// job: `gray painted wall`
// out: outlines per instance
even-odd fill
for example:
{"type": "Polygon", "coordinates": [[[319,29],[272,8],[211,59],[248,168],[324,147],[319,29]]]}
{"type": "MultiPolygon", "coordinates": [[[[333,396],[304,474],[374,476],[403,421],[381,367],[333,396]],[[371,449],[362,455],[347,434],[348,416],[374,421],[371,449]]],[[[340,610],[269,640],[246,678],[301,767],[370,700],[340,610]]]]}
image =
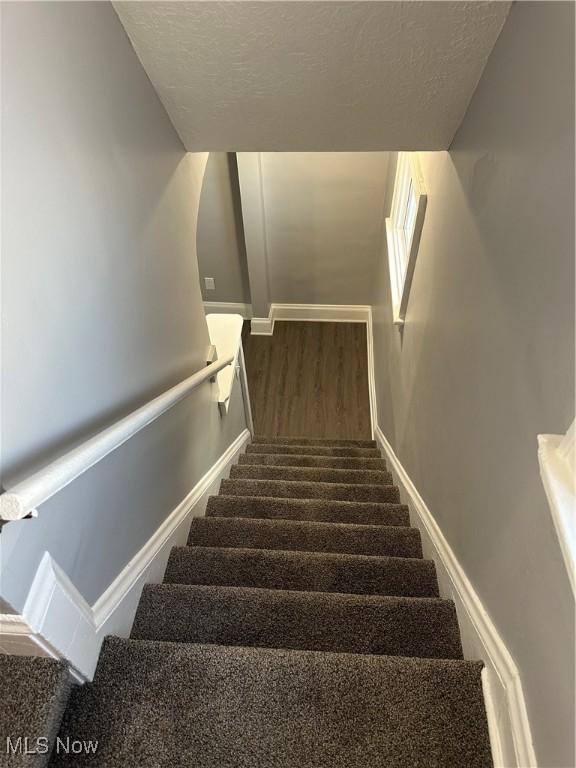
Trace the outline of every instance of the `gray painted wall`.
{"type": "Polygon", "coordinates": [[[212,152],[209,156],[202,188],[198,218],[197,249],[202,294],[205,301],[250,303],[250,292],[239,190],[236,157],[234,153],[212,152]],[[215,281],[215,290],[205,290],[204,277],[213,277],[215,281]]]}
{"type": "Polygon", "coordinates": [[[423,174],[430,195],[403,335],[392,326],[388,273],[383,262],[375,327],[379,422],[385,434],[435,516],[520,668],[540,767],[574,766],[574,605],[539,473],[536,434],[565,432],[574,417],[574,10],[571,3],[515,3],[449,153],[422,156],[423,174]]]}
{"type": "MultiPolygon", "coordinates": [[[[186,154],[111,5],[103,2],[2,4],[3,89],[2,398],[2,479],[5,484],[204,366],[208,337],[200,294],[196,253],[196,212],[205,157],[186,154]]],[[[15,608],[20,610],[43,551],[48,550],[90,603],[96,599],[245,425],[238,391],[227,418],[221,421],[211,387],[207,384],[42,506],[39,519],[7,524],[2,531],[2,596],[15,608]]]]}
{"type": "Polygon", "coordinates": [[[374,276],[380,257],[384,204],[389,156],[386,152],[360,153],[262,153],[262,178],[271,302],[279,303],[372,304],[374,297],[374,276]]]}

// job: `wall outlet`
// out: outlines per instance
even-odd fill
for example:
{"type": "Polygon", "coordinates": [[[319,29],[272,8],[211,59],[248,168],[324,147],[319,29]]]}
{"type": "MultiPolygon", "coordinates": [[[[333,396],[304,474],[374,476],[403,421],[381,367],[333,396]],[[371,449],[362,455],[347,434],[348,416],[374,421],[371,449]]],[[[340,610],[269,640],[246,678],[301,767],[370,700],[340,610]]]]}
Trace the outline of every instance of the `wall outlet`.
{"type": "Polygon", "coordinates": [[[215,282],[214,278],[210,277],[206,277],[204,278],[205,288],[207,290],[215,290],[215,282]]]}

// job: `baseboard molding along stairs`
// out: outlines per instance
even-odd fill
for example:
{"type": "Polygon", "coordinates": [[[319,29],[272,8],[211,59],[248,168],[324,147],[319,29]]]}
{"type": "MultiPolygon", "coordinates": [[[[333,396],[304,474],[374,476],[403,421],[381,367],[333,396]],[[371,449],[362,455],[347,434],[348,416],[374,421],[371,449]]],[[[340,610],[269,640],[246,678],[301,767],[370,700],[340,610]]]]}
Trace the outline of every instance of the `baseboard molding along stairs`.
{"type": "MultiPolygon", "coordinates": [[[[75,679],[80,682],[92,679],[103,636],[110,634],[128,638],[144,583],[161,582],[172,547],[186,544],[192,518],[203,516],[208,497],[227,476],[251,437],[247,430],[240,435],[172,513],[94,605],[88,604],[47,552],[40,565],[21,616],[0,616],[0,648],[66,659],[72,666],[75,679]]],[[[433,516],[377,423],[377,415],[371,308],[363,306],[288,305],[272,304],[269,318],[252,318],[252,333],[272,334],[275,320],[308,320],[338,322],[365,322],[367,326],[369,385],[374,437],[386,460],[395,484],[399,487],[402,501],[408,506],[412,526],[420,531],[424,557],[435,560],[440,596],[454,601],[459,622],[464,658],[483,659],[482,679],[493,759],[496,768],[533,768],[537,766],[518,668],[433,516]]],[[[233,482],[242,484],[242,463],[233,482]]],[[[239,314],[248,315],[250,310],[245,306],[239,314]]],[[[268,478],[267,483],[282,482],[268,478]]]]}

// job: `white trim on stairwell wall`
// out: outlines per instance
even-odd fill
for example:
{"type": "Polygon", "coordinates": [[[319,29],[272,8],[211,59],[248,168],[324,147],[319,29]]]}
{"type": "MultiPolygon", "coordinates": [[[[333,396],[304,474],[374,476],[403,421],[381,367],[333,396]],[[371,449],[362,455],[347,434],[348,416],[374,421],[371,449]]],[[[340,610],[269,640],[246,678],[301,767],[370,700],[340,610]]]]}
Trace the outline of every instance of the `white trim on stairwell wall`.
{"type": "Polygon", "coordinates": [[[240,314],[244,319],[248,320],[252,318],[252,305],[247,303],[229,302],[218,302],[204,301],[203,304],[206,314],[240,314]]]}
{"type": "Polygon", "coordinates": [[[273,335],[274,327],[274,321],[271,313],[269,317],[261,318],[251,318],[251,335],[264,335],[269,336],[273,335]]]}
{"type": "Polygon", "coordinates": [[[251,334],[256,335],[272,335],[274,330],[274,322],[279,321],[303,321],[326,322],[362,322],[368,324],[371,317],[371,307],[367,305],[337,305],[315,304],[288,304],[272,303],[270,309],[268,317],[260,318],[252,318],[251,325],[251,334]]]}
{"type": "Polygon", "coordinates": [[[424,555],[435,561],[441,596],[453,599],[457,611],[465,658],[481,658],[485,664],[483,682],[495,768],[533,768],[537,766],[519,671],[504,642],[432,514],[381,430],[376,426],[375,437],[384,454],[395,481],[399,487],[404,501],[410,509],[411,521],[421,532],[424,555]]]}
{"type": "Polygon", "coordinates": [[[366,330],[367,336],[367,356],[368,376],[369,398],[369,403],[371,418],[371,432],[372,438],[375,438],[375,428],[378,422],[377,411],[377,404],[374,357],[373,326],[373,317],[372,308],[369,307],[366,330]]]}
{"type": "Polygon", "coordinates": [[[495,768],[534,768],[537,764],[532,742],[531,733],[519,671],[502,638],[433,516],[380,428],[376,426],[375,437],[384,454],[395,481],[400,488],[404,503],[409,506],[412,524],[421,531],[424,556],[435,560],[441,595],[454,600],[458,616],[465,658],[481,658],[484,662],[483,681],[495,768]]]}
{"type": "Polygon", "coordinates": [[[10,652],[49,656],[66,659],[70,664],[73,677],[80,683],[92,679],[103,638],[110,633],[128,637],[144,583],[161,581],[172,546],[185,544],[192,518],[203,514],[209,495],[216,493],[221,479],[228,476],[231,467],[251,437],[249,430],[245,429],[176,507],[93,605],[88,603],[48,552],[45,553],[36,573],[21,615],[0,614],[0,649],[5,648],[10,652]]]}
{"type": "Polygon", "coordinates": [[[441,596],[454,600],[458,618],[465,658],[484,660],[485,667],[482,673],[482,679],[493,758],[495,768],[536,768],[537,764],[519,671],[504,642],[432,514],[378,424],[376,394],[376,382],[373,349],[372,320],[371,314],[368,323],[368,356],[370,399],[373,434],[386,459],[395,483],[399,486],[403,502],[408,505],[412,524],[421,531],[424,556],[435,561],[441,596]]]}

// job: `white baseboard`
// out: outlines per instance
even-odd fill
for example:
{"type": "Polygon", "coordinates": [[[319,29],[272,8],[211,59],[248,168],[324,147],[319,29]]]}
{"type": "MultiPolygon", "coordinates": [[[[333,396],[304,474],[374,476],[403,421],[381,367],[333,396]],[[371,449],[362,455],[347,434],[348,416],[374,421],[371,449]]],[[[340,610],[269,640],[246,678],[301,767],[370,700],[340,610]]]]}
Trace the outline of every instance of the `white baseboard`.
{"type": "Polygon", "coordinates": [[[28,623],[21,615],[13,614],[0,614],[0,653],[12,655],[41,656],[55,657],[55,650],[49,646],[42,638],[36,635],[28,623]]]}
{"type": "Polygon", "coordinates": [[[204,301],[203,303],[206,314],[212,313],[219,314],[240,314],[245,319],[252,319],[252,305],[247,303],[225,302],[218,302],[204,301]]]}
{"type": "Polygon", "coordinates": [[[373,440],[375,436],[375,427],[378,423],[376,386],[375,377],[374,349],[373,338],[373,317],[372,308],[368,306],[367,326],[366,330],[367,334],[367,354],[368,376],[369,398],[371,421],[371,433],[373,440]]]}
{"type": "Polygon", "coordinates": [[[45,553],[36,573],[21,616],[4,615],[0,617],[0,648],[8,647],[9,652],[26,653],[63,658],[70,663],[73,675],[80,683],[92,678],[103,638],[109,634],[129,636],[143,584],[161,581],[171,548],[186,543],[192,517],[203,516],[209,495],[216,493],[221,479],[228,476],[231,467],[250,438],[250,431],[244,430],[172,512],[94,604],[90,606],[49,553],[45,553]]]}
{"type": "Polygon", "coordinates": [[[536,760],[519,671],[505,644],[429,509],[379,427],[375,426],[375,438],[383,451],[395,482],[399,486],[404,503],[409,506],[412,524],[421,531],[424,556],[435,561],[441,595],[454,601],[457,611],[465,657],[484,660],[483,685],[495,768],[536,768],[536,760]]]}
{"type": "Polygon", "coordinates": [[[312,304],[279,304],[273,303],[270,307],[268,318],[253,318],[251,324],[251,331],[253,335],[272,335],[275,321],[301,321],[324,322],[359,322],[368,323],[371,316],[371,307],[367,305],[334,305],[312,304]]]}
{"type": "Polygon", "coordinates": [[[273,335],[274,325],[274,321],[271,313],[268,318],[257,318],[253,317],[251,320],[251,335],[266,335],[268,336],[273,335]]]}
{"type": "Polygon", "coordinates": [[[333,305],[311,304],[271,304],[271,311],[274,321],[303,321],[326,322],[360,322],[367,323],[371,310],[370,305],[333,305]]]}

